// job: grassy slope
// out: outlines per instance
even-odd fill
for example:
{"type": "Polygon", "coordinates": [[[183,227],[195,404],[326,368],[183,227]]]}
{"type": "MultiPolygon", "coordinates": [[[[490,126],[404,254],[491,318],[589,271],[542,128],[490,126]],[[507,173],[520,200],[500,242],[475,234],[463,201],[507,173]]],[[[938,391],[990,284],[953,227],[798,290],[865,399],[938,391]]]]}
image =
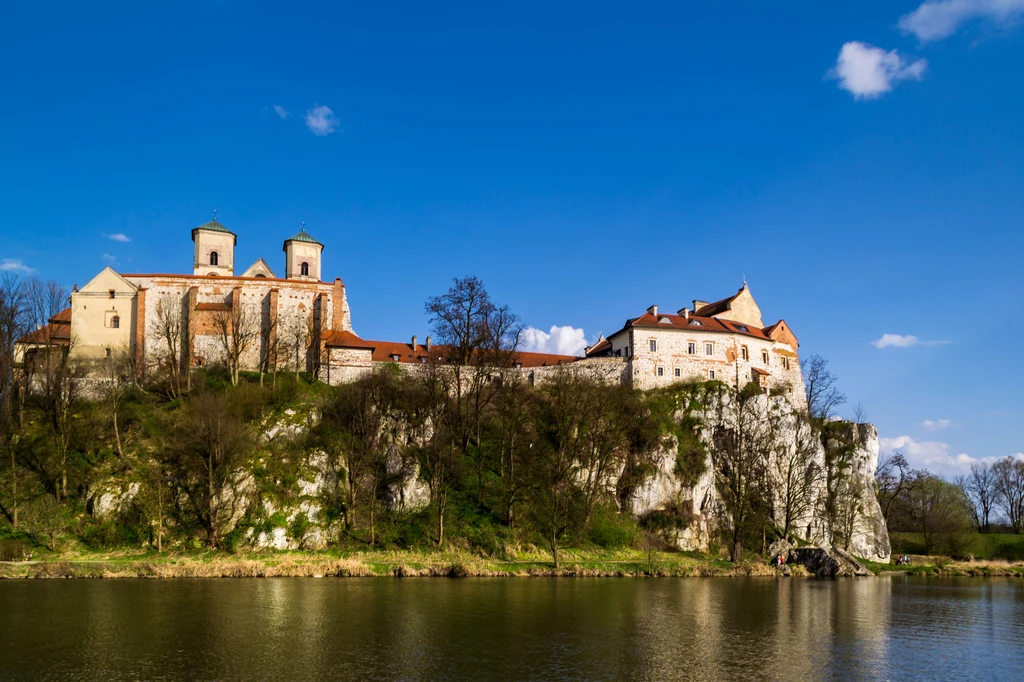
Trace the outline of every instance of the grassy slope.
{"type": "MultiPolygon", "coordinates": [[[[993,560],[1024,561],[1024,535],[991,533],[989,534],[974,534],[969,547],[967,551],[977,559],[982,560],[993,560]]],[[[924,554],[925,547],[922,535],[918,533],[890,533],[893,555],[904,554],[924,554]]]]}

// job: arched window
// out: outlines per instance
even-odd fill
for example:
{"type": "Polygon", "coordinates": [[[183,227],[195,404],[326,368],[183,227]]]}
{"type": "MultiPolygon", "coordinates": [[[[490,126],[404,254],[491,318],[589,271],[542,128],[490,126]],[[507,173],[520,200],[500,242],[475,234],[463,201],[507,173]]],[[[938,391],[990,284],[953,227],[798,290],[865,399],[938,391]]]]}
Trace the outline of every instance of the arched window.
{"type": "Polygon", "coordinates": [[[119,329],[120,320],[119,316],[116,315],[111,318],[111,327],[115,329],[119,329]]]}
{"type": "Polygon", "coordinates": [[[300,272],[301,276],[309,276],[309,265],[306,261],[300,264],[300,272]]]}
{"type": "Polygon", "coordinates": [[[215,251],[211,251],[209,259],[211,266],[217,266],[219,263],[219,254],[215,251]]]}

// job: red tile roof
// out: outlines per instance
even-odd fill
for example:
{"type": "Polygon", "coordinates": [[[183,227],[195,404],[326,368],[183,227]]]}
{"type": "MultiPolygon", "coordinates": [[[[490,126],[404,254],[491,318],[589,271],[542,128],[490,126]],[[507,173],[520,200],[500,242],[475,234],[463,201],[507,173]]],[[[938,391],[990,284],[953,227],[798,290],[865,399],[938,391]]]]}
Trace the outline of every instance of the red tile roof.
{"type": "Polygon", "coordinates": [[[648,327],[674,329],[692,329],[696,331],[704,331],[721,332],[742,334],[761,339],[769,339],[765,330],[749,325],[720,318],[692,315],[687,318],[679,315],[669,314],[661,314],[657,315],[647,312],[639,317],[626,321],[624,328],[635,327],[648,327]]]}
{"type": "MultiPolygon", "coordinates": [[[[325,345],[329,347],[370,350],[372,362],[422,363],[447,361],[447,346],[432,346],[429,352],[424,344],[417,344],[415,350],[410,343],[398,342],[365,340],[348,331],[329,331],[322,334],[325,345]]],[[[523,367],[535,367],[561,365],[581,359],[575,356],[526,352],[515,352],[515,361],[523,367]]]]}
{"type": "Polygon", "coordinates": [[[196,306],[196,310],[203,311],[231,311],[231,305],[226,303],[218,303],[214,302],[212,303],[198,303],[196,306]]]}
{"type": "Polygon", "coordinates": [[[731,308],[731,302],[744,290],[741,288],[733,295],[727,298],[703,306],[693,312],[694,315],[704,317],[712,317],[727,311],[731,308]]]}
{"type": "Polygon", "coordinates": [[[28,333],[17,340],[17,344],[38,345],[54,344],[63,345],[70,342],[71,307],[69,307],[51,317],[48,324],[28,333]]]}

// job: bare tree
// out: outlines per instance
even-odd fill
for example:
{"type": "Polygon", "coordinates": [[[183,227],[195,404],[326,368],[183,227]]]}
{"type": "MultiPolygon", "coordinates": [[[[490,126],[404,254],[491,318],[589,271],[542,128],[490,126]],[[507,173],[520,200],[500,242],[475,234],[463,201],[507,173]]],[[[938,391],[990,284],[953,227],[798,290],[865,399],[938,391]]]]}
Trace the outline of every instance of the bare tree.
{"type": "Polygon", "coordinates": [[[16,366],[17,359],[15,345],[18,339],[27,331],[29,314],[24,284],[16,277],[7,272],[0,280],[0,448],[10,463],[11,481],[10,510],[0,503],[0,510],[9,520],[14,528],[18,528],[18,480],[16,462],[16,452],[22,429],[20,406],[23,400],[23,389],[16,366]]]}
{"type": "Polygon", "coordinates": [[[282,331],[284,336],[283,342],[280,346],[280,351],[285,357],[286,364],[293,368],[296,380],[298,380],[299,375],[306,367],[306,358],[311,339],[311,321],[302,316],[295,315],[288,319],[282,331]]]}
{"type": "MultiPolygon", "coordinates": [[[[167,375],[168,391],[172,397],[178,397],[182,394],[181,375],[182,364],[191,365],[191,357],[183,364],[182,342],[189,333],[187,319],[183,311],[185,304],[180,294],[167,292],[160,297],[155,308],[156,334],[159,338],[165,352],[158,362],[158,367],[167,375]]],[[[191,348],[191,342],[187,345],[191,348]]]]}
{"type": "Polygon", "coordinates": [[[229,307],[215,311],[213,323],[217,333],[233,385],[238,386],[240,368],[246,354],[259,341],[261,330],[261,316],[254,306],[243,301],[240,288],[234,290],[229,307]]]}
{"type": "Polygon", "coordinates": [[[170,464],[177,473],[178,484],[207,534],[207,544],[212,548],[220,547],[225,523],[234,516],[239,499],[233,487],[236,475],[254,446],[255,440],[251,425],[258,412],[259,402],[243,390],[218,393],[203,393],[189,399],[188,405],[175,429],[170,464]]]}
{"type": "Polygon", "coordinates": [[[970,502],[970,508],[979,532],[986,533],[991,529],[990,518],[998,498],[997,485],[997,475],[992,466],[986,462],[979,462],[971,465],[969,474],[965,476],[958,476],[956,482],[970,502]]]}
{"type": "Polygon", "coordinates": [[[773,439],[769,430],[770,421],[766,413],[767,401],[760,391],[731,391],[722,408],[723,418],[718,421],[723,424],[714,432],[712,456],[715,467],[716,486],[725,509],[731,538],[730,559],[735,562],[742,560],[743,542],[768,503],[768,469],[773,439]]]}
{"type": "Polygon", "coordinates": [[[133,357],[128,346],[124,346],[112,350],[110,355],[104,359],[103,369],[104,373],[104,405],[111,422],[115,438],[115,442],[119,458],[124,459],[124,452],[119,421],[119,414],[122,403],[132,384],[135,375],[133,357]]]}
{"type": "Polygon", "coordinates": [[[809,414],[814,419],[826,419],[834,415],[835,409],[840,405],[846,402],[846,396],[837,387],[837,378],[828,368],[828,361],[820,355],[813,355],[800,362],[804,380],[809,414]]]}
{"type": "Polygon", "coordinates": [[[996,503],[1007,516],[1014,533],[1020,533],[1024,524],[1024,460],[1011,457],[1007,457],[994,463],[992,467],[995,478],[996,503]]]}
{"type": "Polygon", "coordinates": [[[776,508],[781,514],[783,536],[788,540],[794,527],[811,513],[821,482],[822,468],[817,460],[818,444],[818,433],[814,422],[802,413],[793,413],[788,418],[784,415],[773,415],[771,422],[777,434],[772,461],[776,508]],[[783,423],[779,425],[780,417],[783,423]]]}
{"type": "Polygon", "coordinates": [[[875,481],[876,495],[882,507],[883,517],[888,525],[893,506],[906,496],[919,479],[919,473],[911,469],[904,455],[900,453],[895,453],[881,458],[875,473],[875,481]]]}

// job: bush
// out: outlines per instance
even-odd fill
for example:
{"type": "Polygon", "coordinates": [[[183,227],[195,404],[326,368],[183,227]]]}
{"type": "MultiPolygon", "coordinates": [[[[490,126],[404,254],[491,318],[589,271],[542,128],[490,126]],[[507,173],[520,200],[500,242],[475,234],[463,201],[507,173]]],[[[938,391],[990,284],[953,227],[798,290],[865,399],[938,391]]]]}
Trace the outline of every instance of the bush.
{"type": "Polygon", "coordinates": [[[627,515],[617,513],[614,509],[609,507],[600,507],[595,510],[587,536],[589,541],[604,548],[624,547],[636,545],[640,536],[639,530],[635,522],[627,515]]]}

